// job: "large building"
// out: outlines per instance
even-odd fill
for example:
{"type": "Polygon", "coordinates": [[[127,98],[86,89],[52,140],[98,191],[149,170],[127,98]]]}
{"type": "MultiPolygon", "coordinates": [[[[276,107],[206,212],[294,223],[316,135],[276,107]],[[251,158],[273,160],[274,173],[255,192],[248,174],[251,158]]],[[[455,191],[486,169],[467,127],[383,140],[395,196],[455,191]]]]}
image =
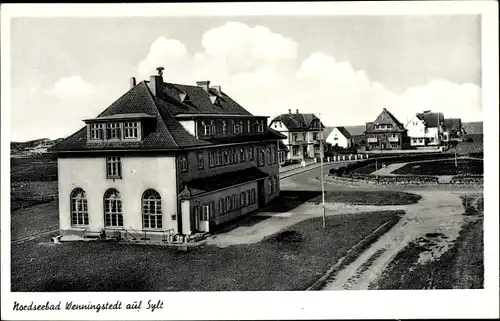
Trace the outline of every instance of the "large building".
{"type": "Polygon", "coordinates": [[[366,123],[366,129],[364,133],[366,138],[367,150],[401,150],[407,147],[407,131],[402,123],[398,121],[394,115],[384,108],[380,115],[376,119],[375,121],[366,123]]]}
{"type": "Polygon", "coordinates": [[[320,157],[321,155],[320,149],[321,141],[325,142],[325,137],[322,137],[321,133],[325,128],[318,117],[316,115],[309,113],[299,113],[298,108],[294,114],[289,108],[288,114],[282,114],[276,117],[270,122],[269,127],[283,134],[285,137],[282,141],[288,149],[287,158],[288,161],[301,161],[309,158],[320,157]]]}
{"type": "Polygon", "coordinates": [[[410,141],[410,145],[415,147],[422,146],[437,146],[441,145],[443,137],[445,120],[443,113],[434,113],[430,111],[425,111],[422,113],[417,113],[408,123],[406,127],[410,141]]]}
{"type": "Polygon", "coordinates": [[[85,120],[85,126],[53,148],[58,157],[58,180],[60,228],[63,234],[87,235],[104,232],[106,236],[126,238],[130,235],[148,239],[170,239],[174,235],[199,235],[209,231],[214,227],[265,205],[280,193],[279,179],[278,144],[284,136],[267,127],[267,117],[253,115],[224,93],[219,86],[210,87],[209,81],[198,82],[196,86],[165,83],[159,67],[159,74],[137,84],[135,78],[131,78],[131,88],[95,118],[85,120]]]}

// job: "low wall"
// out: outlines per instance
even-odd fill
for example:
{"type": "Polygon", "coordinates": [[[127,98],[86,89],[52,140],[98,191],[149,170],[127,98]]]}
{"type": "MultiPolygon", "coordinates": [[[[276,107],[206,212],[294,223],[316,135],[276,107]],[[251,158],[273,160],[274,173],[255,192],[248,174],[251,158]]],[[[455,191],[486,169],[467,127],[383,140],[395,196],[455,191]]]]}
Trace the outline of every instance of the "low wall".
{"type": "Polygon", "coordinates": [[[465,184],[466,185],[482,185],[484,182],[484,176],[482,175],[455,175],[450,182],[450,184],[461,185],[465,184]]]}
{"type": "Polygon", "coordinates": [[[342,180],[355,181],[376,184],[392,184],[411,185],[434,184],[438,184],[438,177],[430,176],[411,176],[407,175],[403,176],[379,176],[360,174],[347,173],[341,176],[337,176],[336,178],[341,178],[342,180]]]}

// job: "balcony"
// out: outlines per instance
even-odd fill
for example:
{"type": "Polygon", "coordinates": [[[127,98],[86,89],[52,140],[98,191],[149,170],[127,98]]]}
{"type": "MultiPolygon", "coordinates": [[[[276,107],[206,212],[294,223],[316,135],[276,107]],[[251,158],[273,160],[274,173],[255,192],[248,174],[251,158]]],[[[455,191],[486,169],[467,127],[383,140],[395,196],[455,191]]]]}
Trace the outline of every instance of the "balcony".
{"type": "Polygon", "coordinates": [[[368,137],[367,140],[368,143],[376,143],[378,142],[378,138],[376,137],[368,137]]]}
{"type": "Polygon", "coordinates": [[[389,137],[388,140],[390,142],[399,142],[399,137],[395,136],[397,137],[389,137]]]}

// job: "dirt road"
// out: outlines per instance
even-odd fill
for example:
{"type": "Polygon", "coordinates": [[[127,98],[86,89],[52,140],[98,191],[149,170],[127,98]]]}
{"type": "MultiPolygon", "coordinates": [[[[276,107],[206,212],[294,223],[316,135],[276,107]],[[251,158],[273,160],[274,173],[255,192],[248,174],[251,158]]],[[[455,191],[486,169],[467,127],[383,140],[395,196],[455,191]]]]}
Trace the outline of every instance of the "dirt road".
{"type": "Polygon", "coordinates": [[[464,219],[460,196],[468,192],[462,191],[416,190],[411,192],[421,195],[422,199],[417,204],[398,206],[407,212],[397,225],[396,225],[365,251],[360,257],[337,274],[333,280],[325,286],[323,290],[360,289],[368,289],[369,284],[376,280],[398,252],[404,248],[409,242],[428,233],[441,233],[448,237],[442,239],[435,251],[426,252],[419,260],[424,261],[437,258],[451,246],[461,230],[464,219]]]}

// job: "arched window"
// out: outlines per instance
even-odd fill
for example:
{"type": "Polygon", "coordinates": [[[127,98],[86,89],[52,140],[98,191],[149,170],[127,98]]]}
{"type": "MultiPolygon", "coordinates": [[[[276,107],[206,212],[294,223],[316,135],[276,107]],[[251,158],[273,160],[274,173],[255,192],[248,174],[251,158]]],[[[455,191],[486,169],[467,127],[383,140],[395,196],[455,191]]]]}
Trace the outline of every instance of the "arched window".
{"type": "Polygon", "coordinates": [[[104,202],[105,224],[106,227],[123,227],[123,221],[122,202],[120,194],[116,189],[108,189],[104,195],[104,202]]]}
{"type": "Polygon", "coordinates": [[[89,221],[87,201],[86,194],[84,190],[80,188],[77,188],[72,191],[70,196],[71,200],[71,226],[85,226],[89,225],[89,221]]]}
{"type": "Polygon", "coordinates": [[[143,224],[143,228],[150,228],[154,229],[158,228],[162,228],[162,218],[161,197],[159,193],[152,189],[148,189],[143,193],[142,200],[143,210],[142,208],[143,224]]]}

